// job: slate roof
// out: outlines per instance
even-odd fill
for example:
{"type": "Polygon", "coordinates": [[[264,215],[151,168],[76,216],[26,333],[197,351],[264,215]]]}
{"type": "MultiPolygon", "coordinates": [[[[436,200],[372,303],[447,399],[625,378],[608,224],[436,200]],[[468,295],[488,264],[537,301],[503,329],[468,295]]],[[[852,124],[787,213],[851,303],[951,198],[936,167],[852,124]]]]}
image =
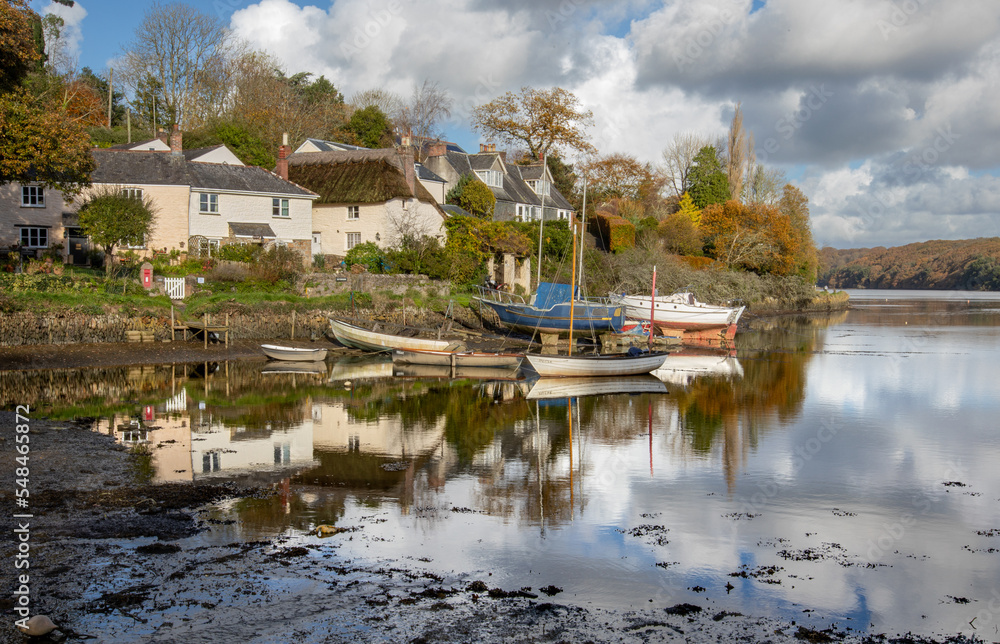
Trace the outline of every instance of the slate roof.
{"type": "Polygon", "coordinates": [[[228,224],[231,237],[249,237],[256,238],[275,239],[276,236],[269,224],[263,223],[243,223],[231,222],[228,224]]]}
{"type": "Polygon", "coordinates": [[[406,199],[413,198],[437,206],[433,197],[419,182],[415,180],[415,192],[410,189],[401,166],[404,158],[391,149],[367,150],[340,152],[317,152],[292,154],[289,158],[289,179],[318,193],[320,197],[317,203],[346,203],[351,204],[382,203],[395,198],[406,199]]]}
{"type": "MultiPolygon", "coordinates": [[[[556,188],[554,184],[550,184],[550,195],[546,196],[536,195],[540,202],[544,200],[544,207],[566,210],[575,210],[569,202],[556,188]]],[[[527,181],[539,181],[542,177],[542,164],[533,164],[531,165],[514,165],[508,166],[511,172],[517,172],[527,185],[527,181]]],[[[529,184],[528,189],[532,190],[529,184]]]]}
{"type": "Polygon", "coordinates": [[[341,143],[311,138],[306,139],[321,151],[324,152],[347,151],[352,150],[364,150],[369,149],[364,147],[341,143]]]}
{"type": "Polygon", "coordinates": [[[446,183],[445,179],[444,179],[421,164],[417,163],[415,166],[417,176],[419,180],[432,181],[442,183],[446,183]]]}
{"type": "Polygon", "coordinates": [[[261,193],[313,198],[315,194],[268,171],[255,166],[242,166],[188,161],[185,155],[160,152],[99,149],[91,151],[97,165],[91,177],[93,183],[165,185],[189,186],[194,189],[261,193]]]}
{"type": "Polygon", "coordinates": [[[461,216],[472,217],[472,214],[467,211],[459,206],[455,205],[447,204],[440,204],[439,207],[449,215],[456,216],[461,216]]]}

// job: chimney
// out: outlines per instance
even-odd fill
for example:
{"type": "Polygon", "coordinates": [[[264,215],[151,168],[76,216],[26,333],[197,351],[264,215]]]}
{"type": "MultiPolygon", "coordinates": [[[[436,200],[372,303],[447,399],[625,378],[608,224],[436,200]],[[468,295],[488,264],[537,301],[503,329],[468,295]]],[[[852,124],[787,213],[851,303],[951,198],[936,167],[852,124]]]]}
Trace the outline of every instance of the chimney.
{"type": "Polygon", "coordinates": [[[412,151],[405,151],[401,150],[397,152],[397,156],[401,165],[401,169],[405,177],[406,182],[412,195],[416,197],[416,181],[414,161],[414,157],[412,151]]]}
{"type": "Polygon", "coordinates": [[[170,154],[178,155],[182,154],[182,133],[178,124],[174,124],[169,138],[170,154]]]}
{"type": "Polygon", "coordinates": [[[288,180],[288,158],[291,153],[291,148],[288,144],[288,134],[283,132],[282,139],[282,144],[279,148],[278,153],[278,157],[275,172],[279,177],[285,180],[288,180]]]}
{"type": "Polygon", "coordinates": [[[480,146],[480,150],[479,152],[480,154],[488,152],[488,145],[486,144],[481,143],[480,146]]]}
{"type": "Polygon", "coordinates": [[[428,145],[427,154],[428,157],[444,156],[447,151],[447,143],[439,141],[436,141],[428,145]]]}

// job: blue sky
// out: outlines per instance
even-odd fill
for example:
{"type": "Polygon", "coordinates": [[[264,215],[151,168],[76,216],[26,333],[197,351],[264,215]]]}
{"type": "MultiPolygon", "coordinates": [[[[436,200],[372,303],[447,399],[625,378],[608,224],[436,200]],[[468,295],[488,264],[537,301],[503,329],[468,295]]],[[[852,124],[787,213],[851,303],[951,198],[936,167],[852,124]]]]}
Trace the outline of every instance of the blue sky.
{"type": "MultiPolygon", "coordinates": [[[[1000,4],[969,0],[917,0],[898,2],[843,0],[809,3],[798,0],[511,0],[502,4],[480,0],[448,0],[432,3],[407,0],[317,0],[312,4],[282,0],[214,0],[193,5],[223,18],[241,38],[281,59],[288,72],[308,71],[329,77],[346,95],[377,86],[405,95],[426,78],[439,83],[454,99],[453,117],[445,124],[446,135],[473,150],[480,142],[467,123],[471,107],[521,86],[559,86],[574,92],[595,115],[590,138],[602,153],[625,152],[656,164],[674,135],[687,131],[714,138],[724,133],[737,102],[742,103],[745,124],[754,134],[759,158],[782,170],[809,196],[814,235],[819,243],[842,247],[894,245],[926,240],[1000,235],[1000,152],[994,144],[1000,137],[1000,4]]],[[[148,4],[85,0],[64,13],[78,51],[78,64],[103,71],[127,40],[148,4]]],[[[53,4],[32,2],[39,12],[53,4]]]]}

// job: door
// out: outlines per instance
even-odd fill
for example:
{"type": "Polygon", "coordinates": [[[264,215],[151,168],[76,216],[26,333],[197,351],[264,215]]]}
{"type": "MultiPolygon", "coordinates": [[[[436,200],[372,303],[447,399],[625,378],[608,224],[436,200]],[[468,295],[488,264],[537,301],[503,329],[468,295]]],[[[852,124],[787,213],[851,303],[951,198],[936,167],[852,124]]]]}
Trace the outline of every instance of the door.
{"type": "Polygon", "coordinates": [[[71,233],[68,237],[69,251],[70,256],[74,265],[83,265],[88,263],[89,259],[90,243],[88,237],[76,235],[71,233]]]}
{"type": "Polygon", "coordinates": [[[318,255],[322,255],[321,233],[315,231],[312,235],[312,241],[311,252],[313,256],[318,255]]]}

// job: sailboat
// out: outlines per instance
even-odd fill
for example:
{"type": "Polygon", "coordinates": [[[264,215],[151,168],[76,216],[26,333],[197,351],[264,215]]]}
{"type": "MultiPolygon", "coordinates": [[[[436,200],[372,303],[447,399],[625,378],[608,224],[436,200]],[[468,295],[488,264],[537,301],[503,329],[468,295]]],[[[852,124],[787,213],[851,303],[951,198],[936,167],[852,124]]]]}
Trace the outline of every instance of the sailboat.
{"type": "MultiPolygon", "coordinates": [[[[569,354],[565,356],[548,354],[526,354],[525,358],[534,370],[542,377],[597,376],[623,376],[647,374],[662,366],[668,354],[664,352],[642,351],[634,347],[625,354],[603,355],[572,355],[575,303],[577,237],[574,230],[573,235],[572,275],[571,280],[574,288],[570,290],[569,315],[569,354]]],[[[586,206],[586,179],[585,182],[583,208],[584,214],[586,206]]]]}
{"type": "Polygon", "coordinates": [[[570,285],[542,282],[530,302],[518,301],[519,297],[500,291],[480,287],[480,296],[472,299],[492,309],[497,315],[501,323],[513,330],[528,334],[541,333],[566,335],[571,331],[593,335],[622,332],[625,321],[624,307],[615,304],[608,299],[575,300],[579,289],[572,289],[570,285]]]}

